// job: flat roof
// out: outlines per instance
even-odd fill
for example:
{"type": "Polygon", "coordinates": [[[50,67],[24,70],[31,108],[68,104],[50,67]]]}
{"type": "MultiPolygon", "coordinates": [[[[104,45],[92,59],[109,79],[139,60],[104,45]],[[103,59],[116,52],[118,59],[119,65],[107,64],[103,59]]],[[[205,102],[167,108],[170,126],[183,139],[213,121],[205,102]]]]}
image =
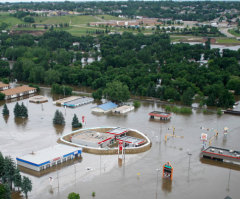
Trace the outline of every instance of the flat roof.
{"type": "Polygon", "coordinates": [[[76,105],[89,103],[94,101],[94,99],[89,97],[80,97],[82,98],[78,98],[64,103],[64,106],[75,106],[76,105]]]}
{"type": "Polygon", "coordinates": [[[59,157],[66,157],[73,154],[74,154],[75,151],[83,150],[80,148],[78,148],[66,145],[60,144],[58,144],[51,147],[46,148],[38,151],[33,151],[33,152],[23,156],[15,158],[18,160],[36,166],[41,166],[51,162],[51,161],[55,161],[59,159],[61,158],[59,157]]]}
{"type": "Polygon", "coordinates": [[[31,101],[34,102],[43,102],[48,101],[48,98],[44,96],[40,95],[35,95],[37,96],[30,97],[29,99],[30,103],[31,101]]]}
{"type": "Polygon", "coordinates": [[[110,139],[114,138],[114,136],[106,133],[103,133],[95,131],[83,131],[85,132],[81,132],[73,136],[76,139],[87,141],[89,142],[101,144],[101,143],[105,142],[110,139]]]}
{"type": "Polygon", "coordinates": [[[116,135],[120,135],[129,131],[127,128],[126,128],[119,127],[115,128],[105,133],[116,135]]]}
{"type": "Polygon", "coordinates": [[[0,83],[0,88],[4,87],[8,87],[9,85],[10,84],[5,84],[1,82],[0,83]]]}
{"type": "Polygon", "coordinates": [[[63,103],[71,101],[77,99],[82,98],[78,96],[71,96],[69,97],[63,98],[55,101],[52,103],[58,103],[63,104],[63,103]]]}
{"type": "Polygon", "coordinates": [[[150,116],[163,117],[170,117],[171,115],[171,113],[165,112],[155,111],[153,111],[149,113],[150,116]]]}
{"type": "Polygon", "coordinates": [[[115,111],[119,111],[128,109],[134,106],[123,105],[123,106],[116,108],[115,111]]]}
{"type": "Polygon", "coordinates": [[[27,86],[28,85],[23,85],[25,86],[21,86],[14,88],[8,89],[0,92],[4,93],[6,96],[7,96],[16,94],[25,92],[33,90],[36,90],[36,88],[27,86]]]}
{"type": "Polygon", "coordinates": [[[126,142],[127,143],[131,143],[137,145],[143,144],[144,143],[144,139],[137,138],[135,137],[128,136],[124,136],[117,139],[117,140],[126,142]]]}
{"type": "Polygon", "coordinates": [[[110,110],[117,107],[117,104],[116,104],[112,102],[109,102],[102,104],[98,106],[97,107],[105,111],[110,110]]]}
{"type": "Polygon", "coordinates": [[[206,152],[207,153],[220,155],[225,156],[237,157],[240,156],[240,151],[239,151],[228,149],[221,148],[215,147],[209,146],[211,147],[209,147],[201,152],[205,153],[203,152],[206,152]]]}

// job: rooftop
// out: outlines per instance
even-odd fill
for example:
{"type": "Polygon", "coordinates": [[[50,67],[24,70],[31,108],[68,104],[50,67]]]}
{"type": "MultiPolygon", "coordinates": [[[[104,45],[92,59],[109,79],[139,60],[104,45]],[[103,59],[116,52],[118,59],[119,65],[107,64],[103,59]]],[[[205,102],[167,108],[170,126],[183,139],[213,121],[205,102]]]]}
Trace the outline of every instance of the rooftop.
{"type": "Polygon", "coordinates": [[[64,103],[64,106],[75,106],[80,104],[80,105],[89,103],[93,101],[94,101],[94,99],[89,97],[81,97],[83,98],[78,98],[64,103]]]}
{"type": "Polygon", "coordinates": [[[35,89],[37,88],[31,87],[24,85],[25,86],[20,86],[18,87],[9,89],[2,91],[0,91],[6,95],[6,96],[13,95],[21,93],[26,92],[33,90],[37,90],[35,89]]]}
{"type": "Polygon", "coordinates": [[[137,138],[135,137],[128,136],[124,136],[119,138],[116,140],[124,141],[122,142],[130,143],[135,145],[139,145],[144,143],[144,139],[137,138]]]}
{"type": "Polygon", "coordinates": [[[236,151],[234,150],[221,148],[215,147],[209,146],[211,147],[209,147],[203,151],[201,152],[211,153],[224,156],[238,157],[239,159],[240,155],[240,151],[236,151]]]}
{"type": "Polygon", "coordinates": [[[149,113],[150,116],[163,117],[167,117],[171,116],[171,113],[157,111],[153,111],[149,113]]]}
{"type": "Polygon", "coordinates": [[[81,132],[73,136],[75,139],[86,140],[89,142],[96,143],[100,144],[112,138],[113,138],[113,136],[108,134],[95,131],[83,131],[85,132],[81,132]]]}
{"type": "Polygon", "coordinates": [[[128,132],[128,129],[126,128],[117,127],[117,128],[111,130],[105,133],[116,135],[120,135],[125,133],[128,132]]]}
{"type": "Polygon", "coordinates": [[[128,109],[134,106],[123,105],[123,106],[116,108],[115,111],[120,111],[128,109]]]}
{"type": "Polygon", "coordinates": [[[117,104],[116,104],[112,102],[108,102],[103,104],[102,104],[98,106],[97,107],[104,110],[105,111],[110,110],[117,107],[117,104]]]}
{"type": "Polygon", "coordinates": [[[64,103],[78,99],[82,98],[78,96],[71,96],[69,97],[68,97],[61,99],[58,100],[53,102],[55,104],[64,104],[64,103]]]}
{"type": "Polygon", "coordinates": [[[38,166],[45,163],[49,161],[51,161],[59,157],[66,156],[69,154],[82,149],[78,148],[61,144],[57,144],[57,145],[37,151],[33,151],[33,152],[23,156],[22,156],[16,159],[18,160],[22,160],[26,161],[30,163],[36,164],[38,166]]]}
{"type": "Polygon", "coordinates": [[[5,87],[9,86],[9,84],[5,84],[1,82],[0,83],[0,89],[1,87],[5,87]]]}

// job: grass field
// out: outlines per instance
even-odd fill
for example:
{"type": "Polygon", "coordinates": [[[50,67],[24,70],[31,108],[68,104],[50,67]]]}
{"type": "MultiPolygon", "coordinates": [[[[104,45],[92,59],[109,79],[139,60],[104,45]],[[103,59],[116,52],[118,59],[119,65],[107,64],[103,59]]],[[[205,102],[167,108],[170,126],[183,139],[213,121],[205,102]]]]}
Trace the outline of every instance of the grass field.
{"type": "Polygon", "coordinates": [[[228,29],[228,32],[235,36],[240,37],[240,33],[235,32],[235,30],[234,29],[230,29],[229,31],[228,29]]]}
{"type": "Polygon", "coordinates": [[[9,25],[9,26],[13,26],[17,24],[21,24],[24,22],[22,21],[17,18],[7,15],[3,14],[5,15],[1,15],[0,13],[0,23],[4,23],[3,22],[9,25]]]}
{"type": "Polygon", "coordinates": [[[121,18],[109,15],[98,15],[98,17],[103,19],[104,20],[128,20],[125,18],[121,18]]]}
{"type": "Polygon", "coordinates": [[[233,38],[217,38],[216,41],[216,43],[221,44],[240,44],[240,41],[237,40],[233,38]]]}
{"type": "Polygon", "coordinates": [[[72,25],[85,24],[89,23],[90,22],[100,21],[93,16],[90,16],[84,15],[82,16],[62,16],[44,17],[35,17],[35,23],[44,24],[53,24],[68,23],[72,25]]]}

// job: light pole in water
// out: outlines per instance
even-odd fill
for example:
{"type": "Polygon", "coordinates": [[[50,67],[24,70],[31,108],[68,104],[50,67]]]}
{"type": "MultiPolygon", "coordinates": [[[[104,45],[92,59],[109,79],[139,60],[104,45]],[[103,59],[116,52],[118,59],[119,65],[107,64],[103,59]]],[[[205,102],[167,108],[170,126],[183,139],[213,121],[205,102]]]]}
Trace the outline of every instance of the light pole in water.
{"type": "Polygon", "coordinates": [[[158,198],[158,174],[161,169],[159,167],[157,170],[156,168],[157,174],[157,178],[156,181],[157,179],[156,184],[156,199],[158,198]]]}

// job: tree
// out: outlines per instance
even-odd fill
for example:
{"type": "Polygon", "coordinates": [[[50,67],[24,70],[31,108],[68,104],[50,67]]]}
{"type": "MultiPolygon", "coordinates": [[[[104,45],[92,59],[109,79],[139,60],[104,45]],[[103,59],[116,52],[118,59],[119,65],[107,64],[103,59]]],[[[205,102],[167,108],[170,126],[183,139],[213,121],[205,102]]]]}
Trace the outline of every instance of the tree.
{"type": "Polygon", "coordinates": [[[21,117],[27,118],[28,116],[28,111],[26,106],[22,103],[21,108],[21,117]]]}
{"type": "Polygon", "coordinates": [[[17,102],[14,108],[14,116],[17,117],[22,117],[20,116],[21,114],[21,107],[18,102],[17,102]]]}
{"type": "Polygon", "coordinates": [[[9,110],[6,104],[4,104],[3,111],[2,112],[3,116],[9,116],[9,110]]]}
{"type": "Polygon", "coordinates": [[[21,187],[22,183],[22,178],[20,174],[20,172],[18,168],[15,169],[14,179],[13,184],[14,182],[14,187],[18,187],[18,191],[20,187],[21,187]]]}
{"type": "Polygon", "coordinates": [[[101,88],[96,91],[92,93],[92,97],[96,100],[101,100],[102,98],[102,96],[103,92],[101,88]]]}
{"type": "Polygon", "coordinates": [[[1,180],[4,174],[4,158],[1,152],[0,153],[0,178],[1,180]]]}
{"type": "Polygon", "coordinates": [[[56,110],[53,120],[53,124],[65,125],[65,120],[63,115],[61,111],[57,110],[56,110]]]}
{"type": "Polygon", "coordinates": [[[82,123],[80,123],[77,116],[76,115],[75,113],[72,121],[72,127],[75,128],[81,128],[82,127],[82,123]]]}
{"type": "Polygon", "coordinates": [[[23,177],[21,188],[24,193],[26,198],[28,198],[28,194],[27,196],[28,192],[30,192],[32,189],[32,183],[30,179],[28,177],[24,176],[23,177]]]}
{"type": "Polygon", "coordinates": [[[26,106],[22,103],[21,106],[17,103],[19,102],[17,102],[14,108],[14,113],[15,117],[26,118],[28,117],[28,111],[26,106]]]}
{"type": "Polygon", "coordinates": [[[0,198],[3,199],[11,199],[11,192],[9,186],[6,184],[0,184],[0,198]]]}
{"type": "Polygon", "coordinates": [[[184,105],[190,105],[188,106],[192,105],[194,93],[193,89],[189,87],[185,92],[184,90],[182,97],[181,95],[181,100],[184,105]]]}
{"type": "Polygon", "coordinates": [[[8,156],[6,157],[5,157],[4,161],[4,165],[3,169],[4,171],[3,178],[2,178],[4,183],[7,183],[12,191],[12,184],[14,180],[14,176],[16,167],[15,163],[12,159],[12,158],[8,156]]]}
{"type": "Polygon", "coordinates": [[[139,101],[135,100],[133,101],[133,105],[135,108],[139,108],[141,105],[141,103],[139,101]]]}
{"type": "Polygon", "coordinates": [[[72,192],[73,193],[69,193],[68,198],[69,199],[80,199],[80,195],[76,193],[72,192]]]}
{"type": "Polygon", "coordinates": [[[122,84],[120,81],[116,81],[108,83],[107,82],[106,88],[104,90],[104,94],[108,100],[110,100],[119,103],[127,101],[130,97],[130,93],[127,85],[122,84]]]}

